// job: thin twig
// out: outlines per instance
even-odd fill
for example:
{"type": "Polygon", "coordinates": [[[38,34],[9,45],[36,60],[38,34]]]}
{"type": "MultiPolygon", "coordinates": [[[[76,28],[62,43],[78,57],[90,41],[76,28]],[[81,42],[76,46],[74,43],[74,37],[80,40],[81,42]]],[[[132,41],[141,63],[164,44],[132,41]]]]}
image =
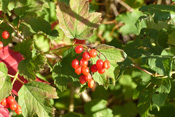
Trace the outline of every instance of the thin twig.
{"type": "Polygon", "coordinates": [[[131,65],[136,68],[137,68],[146,73],[152,76],[153,76],[155,75],[146,70],[134,64],[131,65]]]}
{"type": "Polygon", "coordinates": [[[70,89],[71,87],[70,92],[70,100],[69,111],[72,112],[74,111],[74,88],[71,84],[70,89]]]}
{"type": "Polygon", "coordinates": [[[112,6],[111,7],[114,13],[114,14],[116,18],[119,14],[119,13],[114,3],[110,5],[112,6]]]}
{"type": "Polygon", "coordinates": [[[121,0],[115,0],[115,3],[119,3],[120,4],[124,7],[130,12],[134,11],[133,10],[130,6],[121,0]]]}
{"type": "Polygon", "coordinates": [[[46,53],[46,58],[56,59],[60,59],[61,58],[55,55],[47,54],[46,53]]]}
{"type": "Polygon", "coordinates": [[[115,30],[115,29],[119,29],[120,27],[124,25],[124,24],[120,22],[121,23],[116,24],[113,28],[110,34],[110,36],[112,36],[115,30]]]}
{"type": "Polygon", "coordinates": [[[115,20],[111,20],[113,21],[108,21],[102,23],[104,24],[116,24],[118,22],[115,20]]]}
{"type": "Polygon", "coordinates": [[[24,38],[19,34],[17,30],[10,22],[6,21],[7,25],[9,25],[17,35],[18,36],[20,41],[22,42],[22,38],[24,41],[24,38]]]}
{"type": "Polygon", "coordinates": [[[8,74],[8,76],[14,78],[15,76],[8,74]]]}

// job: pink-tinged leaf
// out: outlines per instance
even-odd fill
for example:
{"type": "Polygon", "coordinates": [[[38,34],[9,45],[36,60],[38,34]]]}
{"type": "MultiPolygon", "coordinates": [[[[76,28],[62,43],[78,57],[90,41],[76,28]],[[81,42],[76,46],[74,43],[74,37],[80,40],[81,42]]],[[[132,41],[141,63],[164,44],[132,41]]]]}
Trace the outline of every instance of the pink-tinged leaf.
{"type": "MultiPolygon", "coordinates": [[[[23,56],[18,52],[15,52],[12,50],[7,46],[5,47],[4,48],[0,50],[0,62],[1,62],[5,63],[8,69],[8,74],[13,75],[15,75],[17,72],[18,65],[21,60],[23,60],[23,56]]],[[[22,83],[17,80],[18,81],[14,81],[16,82],[14,83],[12,92],[17,95],[18,90],[21,88],[22,84],[22,83]]],[[[24,77],[19,76],[18,77],[25,83],[28,81],[23,78],[24,77]]],[[[12,78],[11,80],[13,80],[12,78]]]]}
{"type": "Polygon", "coordinates": [[[91,36],[92,36],[94,30],[100,25],[100,21],[102,20],[101,15],[101,13],[96,13],[98,12],[93,13],[89,13],[89,0],[70,0],[70,5],[68,6],[67,7],[64,3],[58,2],[57,8],[56,13],[57,11],[57,17],[59,21],[59,25],[60,27],[64,32],[67,37],[72,38],[76,38],[82,40],[87,39],[91,36]]]}
{"type": "Polygon", "coordinates": [[[9,113],[8,109],[4,108],[0,103],[0,117],[9,117],[9,113]]]}
{"type": "MultiPolygon", "coordinates": [[[[17,73],[18,69],[18,65],[20,61],[24,59],[22,55],[18,52],[16,52],[11,49],[7,46],[3,48],[0,51],[0,62],[1,62],[5,63],[8,69],[8,74],[13,75],[15,75],[17,73]]],[[[13,92],[16,95],[18,95],[18,92],[20,88],[21,88],[23,84],[17,80],[16,80],[13,86],[12,94],[13,92]]],[[[19,74],[18,77],[19,78],[25,83],[29,82],[21,76],[19,74]]],[[[48,83],[44,81],[38,78],[35,80],[37,81],[43,82],[48,83]]],[[[11,81],[13,81],[13,78],[11,78],[11,81]]]]}

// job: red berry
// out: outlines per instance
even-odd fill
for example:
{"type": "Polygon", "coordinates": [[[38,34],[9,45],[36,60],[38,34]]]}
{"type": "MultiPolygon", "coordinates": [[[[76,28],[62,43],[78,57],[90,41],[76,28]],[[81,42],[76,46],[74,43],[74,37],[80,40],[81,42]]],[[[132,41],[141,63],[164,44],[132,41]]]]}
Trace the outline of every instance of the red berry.
{"type": "Polygon", "coordinates": [[[76,69],[79,65],[79,61],[76,59],[75,58],[72,62],[72,64],[71,64],[74,69],[76,69]]]}
{"type": "Polygon", "coordinates": [[[9,37],[9,32],[7,31],[3,31],[2,36],[4,39],[8,39],[9,37]]]}
{"type": "Polygon", "coordinates": [[[10,108],[10,104],[6,103],[8,104],[4,107],[6,108],[10,108]]]}
{"type": "Polygon", "coordinates": [[[81,66],[79,66],[75,69],[75,73],[79,75],[80,73],[81,75],[81,66]]]}
{"type": "Polygon", "coordinates": [[[92,80],[92,78],[91,74],[87,74],[89,75],[84,75],[86,81],[88,82],[92,80]]]}
{"type": "Polygon", "coordinates": [[[93,87],[95,83],[95,82],[92,78],[92,80],[88,82],[88,86],[89,88],[93,88],[93,87]]]}
{"type": "Polygon", "coordinates": [[[103,67],[107,69],[111,68],[110,67],[110,62],[107,60],[105,60],[103,64],[103,67]]]}
{"type": "Polygon", "coordinates": [[[6,98],[2,100],[0,104],[5,107],[7,104],[6,98]]]}
{"type": "Polygon", "coordinates": [[[16,110],[18,106],[18,105],[15,101],[15,103],[10,104],[10,109],[12,110],[16,110]]]}
{"type": "Polygon", "coordinates": [[[82,74],[87,75],[89,74],[89,69],[90,68],[86,67],[83,66],[81,70],[82,72],[82,74]]]}
{"type": "Polygon", "coordinates": [[[10,104],[15,103],[16,103],[16,101],[14,97],[10,96],[6,99],[6,100],[8,104],[12,105],[10,104]]]}
{"type": "Polygon", "coordinates": [[[90,57],[95,58],[97,55],[97,51],[95,49],[91,49],[89,53],[90,53],[90,57]]]}
{"type": "Polygon", "coordinates": [[[3,44],[0,40],[0,49],[4,48],[3,47],[3,44]]]}
{"type": "Polygon", "coordinates": [[[16,110],[15,109],[16,114],[22,114],[22,110],[20,105],[19,104],[16,110]]]}
{"type": "Polygon", "coordinates": [[[101,68],[103,69],[98,69],[98,71],[101,75],[102,74],[105,72],[105,68],[101,68]]]}
{"type": "Polygon", "coordinates": [[[80,83],[82,84],[86,83],[86,79],[85,79],[84,75],[81,75],[79,79],[80,83]]]}
{"type": "Polygon", "coordinates": [[[83,59],[88,61],[88,59],[89,61],[91,57],[90,56],[89,52],[84,52],[83,55],[83,59]]]}
{"type": "Polygon", "coordinates": [[[79,45],[75,47],[75,51],[78,55],[79,54],[83,51],[83,47],[80,45],[79,45]]]}
{"type": "Polygon", "coordinates": [[[91,72],[93,72],[93,73],[98,71],[98,69],[96,65],[97,64],[95,64],[91,66],[91,72]]]}
{"type": "Polygon", "coordinates": [[[87,61],[83,59],[80,60],[80,65],[83,66],[87,66],[88,65],[88,61],[87,61]]]}
{"type": "Polygon", "coordinates": [[[97,59],[96,65],[98,69],[102,69],[103,67],[103,62],[100,58],[98,61],[97,59]]]}

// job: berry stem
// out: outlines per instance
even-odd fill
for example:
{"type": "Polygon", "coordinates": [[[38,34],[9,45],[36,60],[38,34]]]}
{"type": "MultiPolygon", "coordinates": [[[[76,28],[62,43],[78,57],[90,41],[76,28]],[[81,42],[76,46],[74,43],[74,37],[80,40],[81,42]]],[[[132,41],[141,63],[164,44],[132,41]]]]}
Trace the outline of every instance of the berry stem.
{"type": "Polygon", "coordinates": [[[77,59],[82,56],[82,54],[78,56],[75,58],[77,59]]]}
{"type": "Polygon", "coordinates": [[[4,31],[4,29],[0,27],[0,29],[4,31]]]}
{"type": "Polygon", "coordinates": [[[6,14],[4,12],[4,20],[6,23],[6,24],[10,26],[16,34],[20,41],[24,40],[24,39],[20,33],[19,33],[18,29],[15,28],[6,18],[6,14]]]}
{"type": "Polygon", "coordinates": [[[97,49],[96,49],[99,53],[100,55],[97,57],[101,58],[100,57],[101,53],[105,58],[107,61],[107,57],[97,49]]]}

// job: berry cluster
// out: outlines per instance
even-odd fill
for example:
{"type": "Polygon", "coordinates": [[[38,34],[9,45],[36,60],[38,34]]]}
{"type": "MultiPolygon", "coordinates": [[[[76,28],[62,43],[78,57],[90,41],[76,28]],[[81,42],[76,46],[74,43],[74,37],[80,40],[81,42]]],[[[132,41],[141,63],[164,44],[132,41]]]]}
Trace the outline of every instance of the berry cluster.
{"type": "MultiPolygon", "coordinates": [[[[8,31],[4,31],[2,32],[2,36],[4,39],[8,39],[10,35],[8,31]]],[[[3,47],[3,44],[0,40],[0,49],[4,48],[3,47]]]]}
{"type": "Polygon", "coordinates": [[[14,97],[10,96],[6,98],[1,101],[0,104],[6,108],[9,108],[14,111],[18,114],[21,114],[22,112],[21,106],[19,105],[18,104],[15,99],[14,97]]]}
{"type": "Polygon", "coordinates": [[[88,64],[91,58],[95,58],[97,55],[97,50],[95,49],[90,49],[90,51],[87,51],[83,52],[83,50],[83,46],[81,45],[79,45],[75,47],[75,51],[77,54],[81,54],[82,52],[84,53],[82,55],[82,59],[79,61],[78,59],[74,59],[71,64],[74,69],[75,69],[75,73],[79,75],[82,73],[84,75],[81,75],[79,79],[81,84],[83,84],[87,82],[88,82],[88,87],[91,88],[93,87],[95,82],[94,81],[92,78],[92,74],[91,76],[90,71],[93,73],[94,73],[98,71],[98,73],[102,74],[106,71],[105,70],[110,68],[110,62],[107,60],[104,61],[99,58],[96,62],[96,64],[91,65],[90,69],[89,70],[88,64]]]}

